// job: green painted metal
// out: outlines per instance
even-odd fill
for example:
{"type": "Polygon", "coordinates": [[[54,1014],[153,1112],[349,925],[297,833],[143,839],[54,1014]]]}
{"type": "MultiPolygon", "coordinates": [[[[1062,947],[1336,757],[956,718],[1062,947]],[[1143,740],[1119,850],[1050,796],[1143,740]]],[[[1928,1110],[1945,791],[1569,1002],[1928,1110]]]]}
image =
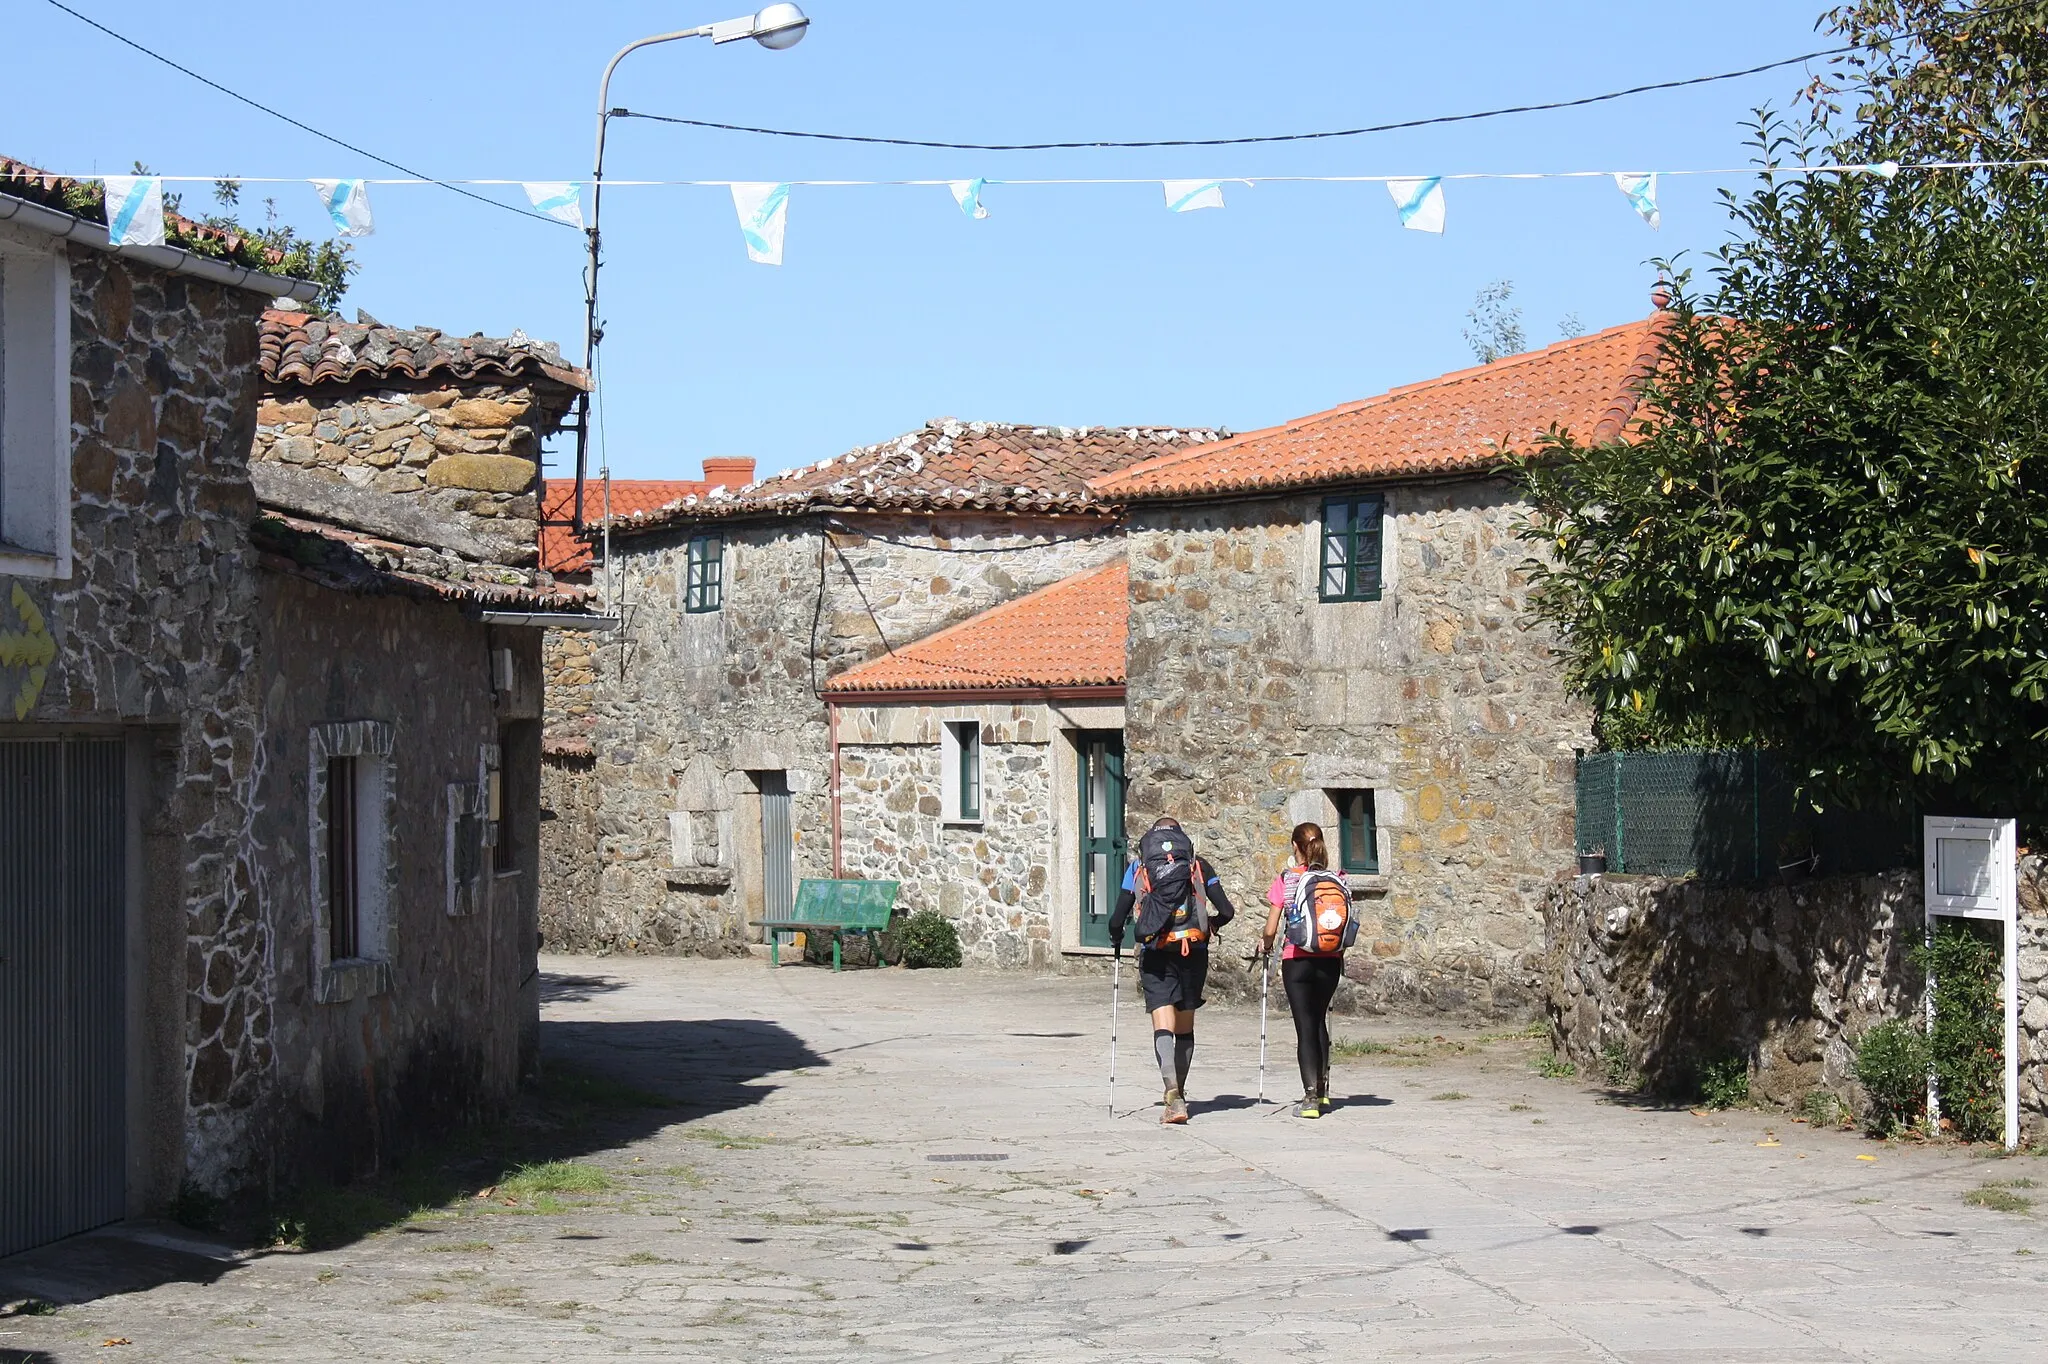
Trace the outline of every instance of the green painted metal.
{"type": "Polygon", "coordinates": [[[779,965],[779,933],[796,930],[833,932],[834,971],[842,969],[842,933],[849,931],[871,934],[888,928],[900,885],[897,881],[807,878],[799,882],[793,906],[787,915],[769,917],[752,922],[770,929],[771,965],[779,965]]]}

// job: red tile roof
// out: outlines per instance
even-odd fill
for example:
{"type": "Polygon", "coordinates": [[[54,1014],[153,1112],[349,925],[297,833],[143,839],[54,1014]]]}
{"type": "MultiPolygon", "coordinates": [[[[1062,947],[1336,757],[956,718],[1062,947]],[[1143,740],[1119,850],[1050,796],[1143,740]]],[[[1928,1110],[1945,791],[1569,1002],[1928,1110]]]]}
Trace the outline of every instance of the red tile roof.
{"type": "MultiPolygon", "coordinates": [[[[540,565],[552,573],[585,573],[593,566],[591,546],[573,534],[575,479],[549,479],[545,481],[540,542],[540,565]]],[[[609,486],[609,506],[614,517],[653,512],[689,496],[702,496],[713,485],[703,480],[612,480],[609,486]]],[[[607,508],[605,483],[592,477],[585,484],[586,523],[595,526],[607,508]]]]}
{"type": "Polygon", "coordinates": [[[1507,450],[1527,450],[1535,438],[1555,426],[1590,442],[1620,437],[1635,410],[1638,386],[1656,365],[1660,322],[1656,316],[1389,391],[1384,394],[1216,444],[1178,451],[1093,480],[1089,486],[1104,501],[1117,502],[1293,489],[1363,480],[1489,471],[1507,450]]]}
{"type": "MultiPolygon", "coordinates": [[[[0,191],[99,225],[105,226],[104,188],[99,183],[55,175],[8,157],[0,156],[0,191]]],[[[170,210],[167,205],[164,215],[167,238],[204,243],[234,261],[269,273],[283,260],[282,253],[266,246],[260,239],[242,231],[213,227],[170,210]]]]}
{"type": "Polygon", "coordinates": [[[832,678],[823,691],[836,695],[937,690],[965,692],[1111,687],[1123,686],[1128,625],[1128,570],[1120,559],[996,607],[832,678]]]}
{"type": "Polygon", "coordinates": [[[452,380],[525,381],[544,377],[575,391],[587,390],[590,384],[583,370],[564,363],[555,343],[534,341],[518,331],[509,339],[450,336],[431,328],[397,328],[369,322],[350,323],[300,312],[268,310],[262,316],[259,338],[259,360],[264,381],[270,389],[441,378],[452,380]]]}
{"type": "Polygon", "coordinates": [[[819,506],[884,511],[996,510],[1054,512],[1100,510],[1100,504],[1089,494],[1087,482],[1163,452],[1220,441],[1229,433],[1196,428],[1126,427],[1069,428],[939,419],[899,438],[766,478],[716,498],[701,497],[655,515],[628,516],[614,530],[630,533],[684,521],[756,515],[794,515],[819,506]]]}

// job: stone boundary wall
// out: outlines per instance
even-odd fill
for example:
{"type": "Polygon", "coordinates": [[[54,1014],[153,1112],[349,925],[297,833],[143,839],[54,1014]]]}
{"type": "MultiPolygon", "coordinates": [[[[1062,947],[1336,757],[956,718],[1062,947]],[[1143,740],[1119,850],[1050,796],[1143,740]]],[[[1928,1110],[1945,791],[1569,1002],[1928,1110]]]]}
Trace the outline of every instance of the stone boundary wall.
{"type": "MultiPolygon", "coordinates": [[[[1907,955],[1925,934],[1921,877],[1918,869],[1868,876],[1823,878],[1777,886],[1706,886],[1697,881],[1611,875],[1569,878],[1554,885],[1545,903],[1549,1023],[1555,1048],[1589,1077],[1599,1078],[1617,1048],[1648,1091],[1685,1094],[1702,1064],[1738,1055],[1748,1058],[1752,1096],[1778,1105],[1796,1106],[1810,1090],[1825,1090],[1859,1113],[1867,1102],[1854,1078],[1855,1044],[1872,1024],[1920,1010],[1924,977],[1907,955]]],[[[2048,1129],[2048,862],[2024,858],[2020,876],[2021,1084],[2022,1127],[2036,1140],[2048,1129]]]]}

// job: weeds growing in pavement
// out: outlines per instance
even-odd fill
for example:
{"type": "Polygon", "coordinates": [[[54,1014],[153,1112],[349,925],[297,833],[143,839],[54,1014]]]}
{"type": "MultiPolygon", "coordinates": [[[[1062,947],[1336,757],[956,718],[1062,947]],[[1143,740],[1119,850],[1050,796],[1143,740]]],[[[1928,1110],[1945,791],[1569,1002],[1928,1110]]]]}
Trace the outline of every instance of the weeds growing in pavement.
{"type": "Polygon", "coordinates": [[[2019,1180],[1987,1182],[1961,1196],[1966,1204],[1991,1210],[2015,1214],[2024,1214],[2032,1209],[2034,1200],[2014,1190],[2035,1187],[2034,1181],[2026,1179],[2019,1180]]]}
{"type": "Polygon", "coordinates": [[[1331,1046],[1332,1057],[1336,1059],[1353,1059],[1368,1056],[1386,1054],[1394,1049],[1390,1046],[1380,1042],[1364,1039],[1343,1038],[1334,1040],[1331,1046]]]}
{"type": "Polygon", "coordinates": [[[1704,1064],[1700,1067],[1698,1081],[1701,1104],[1710,1109],[1723,1110],[1746,1104],[1750,1098],[1750,1085],[1748,1061],[1744,1056],[1728,1056],[1704,1064]]]}
{"type": "Polygon", "coordinates": [[[1576,1065],[1555,1052],[1537,1060],[1535,1069],[1546,1078],[1559,1079],[1570,1079],[1577,1075],[1576,1065]]]}

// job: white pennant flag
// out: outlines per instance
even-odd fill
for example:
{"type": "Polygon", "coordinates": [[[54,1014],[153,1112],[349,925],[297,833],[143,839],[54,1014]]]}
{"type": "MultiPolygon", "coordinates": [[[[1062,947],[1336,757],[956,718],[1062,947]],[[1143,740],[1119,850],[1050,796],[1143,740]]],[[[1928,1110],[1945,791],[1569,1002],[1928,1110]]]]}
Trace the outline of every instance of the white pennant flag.
{"type": "Polygon", "coordinates": [[[523,182],[521,187],[533,208],[549,217],[577,228],[585,227],[581,209],[580,184],[573,182],[523,182]]]}
{"type": "Polygon", "coordinates": [[[782,265],[784,235],[790,186],[786,183],[763,183],[742,182],[730,184],[730,189],[750,260],[757,264],[782,265]]]}
{"type": "Polygon", "coordinates": [[[339,235],[351,238],[369,236],[374,231],[366,184],[362,179],[313,179],[311,182],[330,216],[339,235]]]}
{"type": "Polygon", "coordinates": [[[1613,177],[1618,187],[1639,214],[1653,230],[1660,228],[1661,216],[1657,201],[1657,177],[1655,173],[1614,173],[1613,177]]]}
{"type": "Polygon", "coordinates": [[[164,215],[160,177],[108,176],[102,177],[109,240],[117,246],[161,246],[165,243],[164,215]]]}
{"type": "Polygon", "coordinates": [[[1445,203],[1440,177],[1389,180],[1386,186],[1397,207],[1402,226],[1407,229],[1441,234],[1444,230],[1445,216],[1445,203]]]}
{"type": "Polygon", "coordinates": [[[983,220],[989,218],[989,210],[980,202],[980,195],[987,181],[981,177],[966,181],[948,181],[948,188],[964,215],[973,220],[983,220]]]}
{"type": "Polygon", "coordinates": [[[1221,180],[1168,180],[1162,182],[1167,207],[1174,212],[1187,212],[1204,209],[1225,207],[1221,180]]]}

